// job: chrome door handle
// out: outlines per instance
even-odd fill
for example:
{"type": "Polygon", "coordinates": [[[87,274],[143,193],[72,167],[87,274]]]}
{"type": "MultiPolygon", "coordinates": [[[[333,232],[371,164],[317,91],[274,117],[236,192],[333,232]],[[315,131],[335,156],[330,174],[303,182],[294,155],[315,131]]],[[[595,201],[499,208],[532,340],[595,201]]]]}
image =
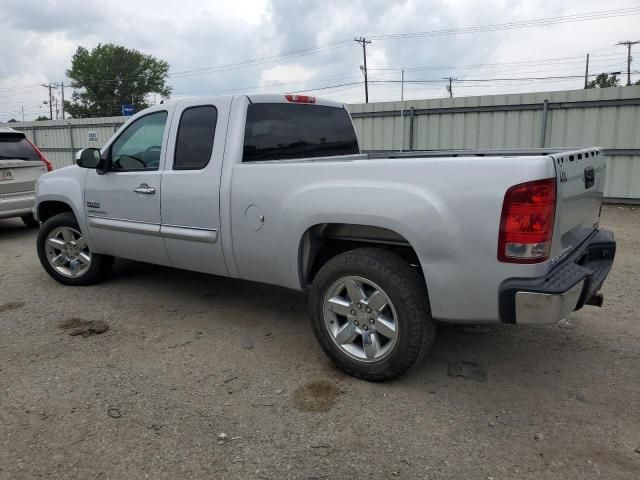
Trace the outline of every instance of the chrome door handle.
{"type": "Polygon", "coordinates": [[[147,186],[149,185],[145,183],[141,183],[139,187],[134,188],[133,190],[135,193],[144,194],[155,194],[156,190],[154,187],[147,186]]]}

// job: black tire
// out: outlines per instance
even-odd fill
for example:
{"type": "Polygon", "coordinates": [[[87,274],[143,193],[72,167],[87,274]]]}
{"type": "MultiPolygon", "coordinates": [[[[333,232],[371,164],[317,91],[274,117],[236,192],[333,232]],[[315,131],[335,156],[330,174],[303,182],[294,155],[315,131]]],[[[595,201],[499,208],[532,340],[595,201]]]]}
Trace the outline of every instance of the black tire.
{"type": "Polygon", "coordinates": [[[32,214],[28,214],[21,217],[21,219],[25,225],[26,226],[30,228],[38,228],[40,225],[38,221],[34,218],[32,214]]]}
{"type": "Polygon", "coordinates": [[[321,347],[327,355],[340,369],[353,376],[370,381],[384,381],[397,378],[403,374],[425,355],[433,342],[436,330],[436,323],[431,316],[427,290],[423,277],[401,257],[387,250],[376,248],[358,248],[344,253],[332,258],[321,268],[314,279],[310,294],[311,321],[314,333],[321,347]],[[371,281],[383,289],[396,310],[399,333],[394,347],[386,356],[377,361],[368,362],[355,359],[341,349],[334,341],[325,324],[324,315],[324,305],[325,297],[334,283],[344,276],[357,276],[371,281]]]}
{"type": "Polygon", "coordinates": [[[39,230],[37,238],[37,251],[40,262],[49,275],[57,281],[65,285],[80,286],[90,285],[98,283],[105,277],[112,267],[114,260],[112,256],[91,253],[91,263],[89,267],[82,275],[75,277],[69,277],[60,273],[50,264],[45,250],[47,237],[52,230],[59,227],[70,227],[80,232],[80,229],[75,217],[72,212],[66,212],[54,216],[45,221],[39,230]]]}

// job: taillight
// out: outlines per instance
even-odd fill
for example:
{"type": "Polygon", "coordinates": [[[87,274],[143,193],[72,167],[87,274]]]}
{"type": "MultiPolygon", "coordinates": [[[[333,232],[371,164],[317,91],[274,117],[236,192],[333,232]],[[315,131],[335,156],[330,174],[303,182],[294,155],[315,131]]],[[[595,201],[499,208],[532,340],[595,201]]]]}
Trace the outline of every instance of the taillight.
{"type": "Polygon", "coordinates": [[[29,139],[25,137],[25,138],[30,145],[34,148],[40,159],[46,166],[47,170],[47,172],[49,172],[53,171],[53,165],[43,154],[29,139]]]}
{"type": "Polygon", "coordinates": [[[289,102],[298,103],[307,103],[311,104],[316,103],[316,98],[312,96],[302,95],[286,94],[285,97],[289,102]]]}
{"type": "Polygon", "coordinates": [[[547,260],[550,254],[556,203],[556,178],[551,178],[524,183],[513,186],[505,194],[500,224],[498,247],[498,260],[511,263],[538,263],[547,260]]]}

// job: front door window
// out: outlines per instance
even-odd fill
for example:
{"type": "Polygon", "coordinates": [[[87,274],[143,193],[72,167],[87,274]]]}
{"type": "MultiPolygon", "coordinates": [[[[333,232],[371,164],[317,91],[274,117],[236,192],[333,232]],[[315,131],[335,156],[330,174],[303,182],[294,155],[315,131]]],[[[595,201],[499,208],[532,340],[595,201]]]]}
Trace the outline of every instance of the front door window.
{"type": "Polygon", "coordinates": [[[134,122],[116,139],[111,148],[111,170],[116,171],[134,171],[159,170],[162,141],[167,118],[167,111],[159,111],[140,118],[134,122]]]}

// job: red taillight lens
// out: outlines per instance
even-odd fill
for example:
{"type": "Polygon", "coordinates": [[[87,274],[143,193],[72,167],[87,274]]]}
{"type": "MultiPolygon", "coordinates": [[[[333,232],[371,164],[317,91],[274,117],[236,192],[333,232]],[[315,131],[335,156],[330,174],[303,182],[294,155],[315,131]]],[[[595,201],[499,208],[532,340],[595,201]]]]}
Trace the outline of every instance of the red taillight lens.
{"type": "Polygon", "coordinates": [[[307,103],[311,104],[316,103],[316,98],[312,96],[287,94],[285,97],[289,102],[298,103],[307,103]]]}
{"type": "Polygon", "coordinates": [[[516,263],[538,263],[547,260],[550,254],[556,203],[556,178],[550,178],[524,183],[511,187],[505,194],[500,225],[498,248],[498,259],[503,262],[516,263]]]}
{"type": "Polygon", "coordinates": [[[47,171],[49,172],[53,171],[53,165],[42,153],[30,140],[25,137],[25,138],[30,145],[34,148],[42,162],[46,165],[47,171]]]}

